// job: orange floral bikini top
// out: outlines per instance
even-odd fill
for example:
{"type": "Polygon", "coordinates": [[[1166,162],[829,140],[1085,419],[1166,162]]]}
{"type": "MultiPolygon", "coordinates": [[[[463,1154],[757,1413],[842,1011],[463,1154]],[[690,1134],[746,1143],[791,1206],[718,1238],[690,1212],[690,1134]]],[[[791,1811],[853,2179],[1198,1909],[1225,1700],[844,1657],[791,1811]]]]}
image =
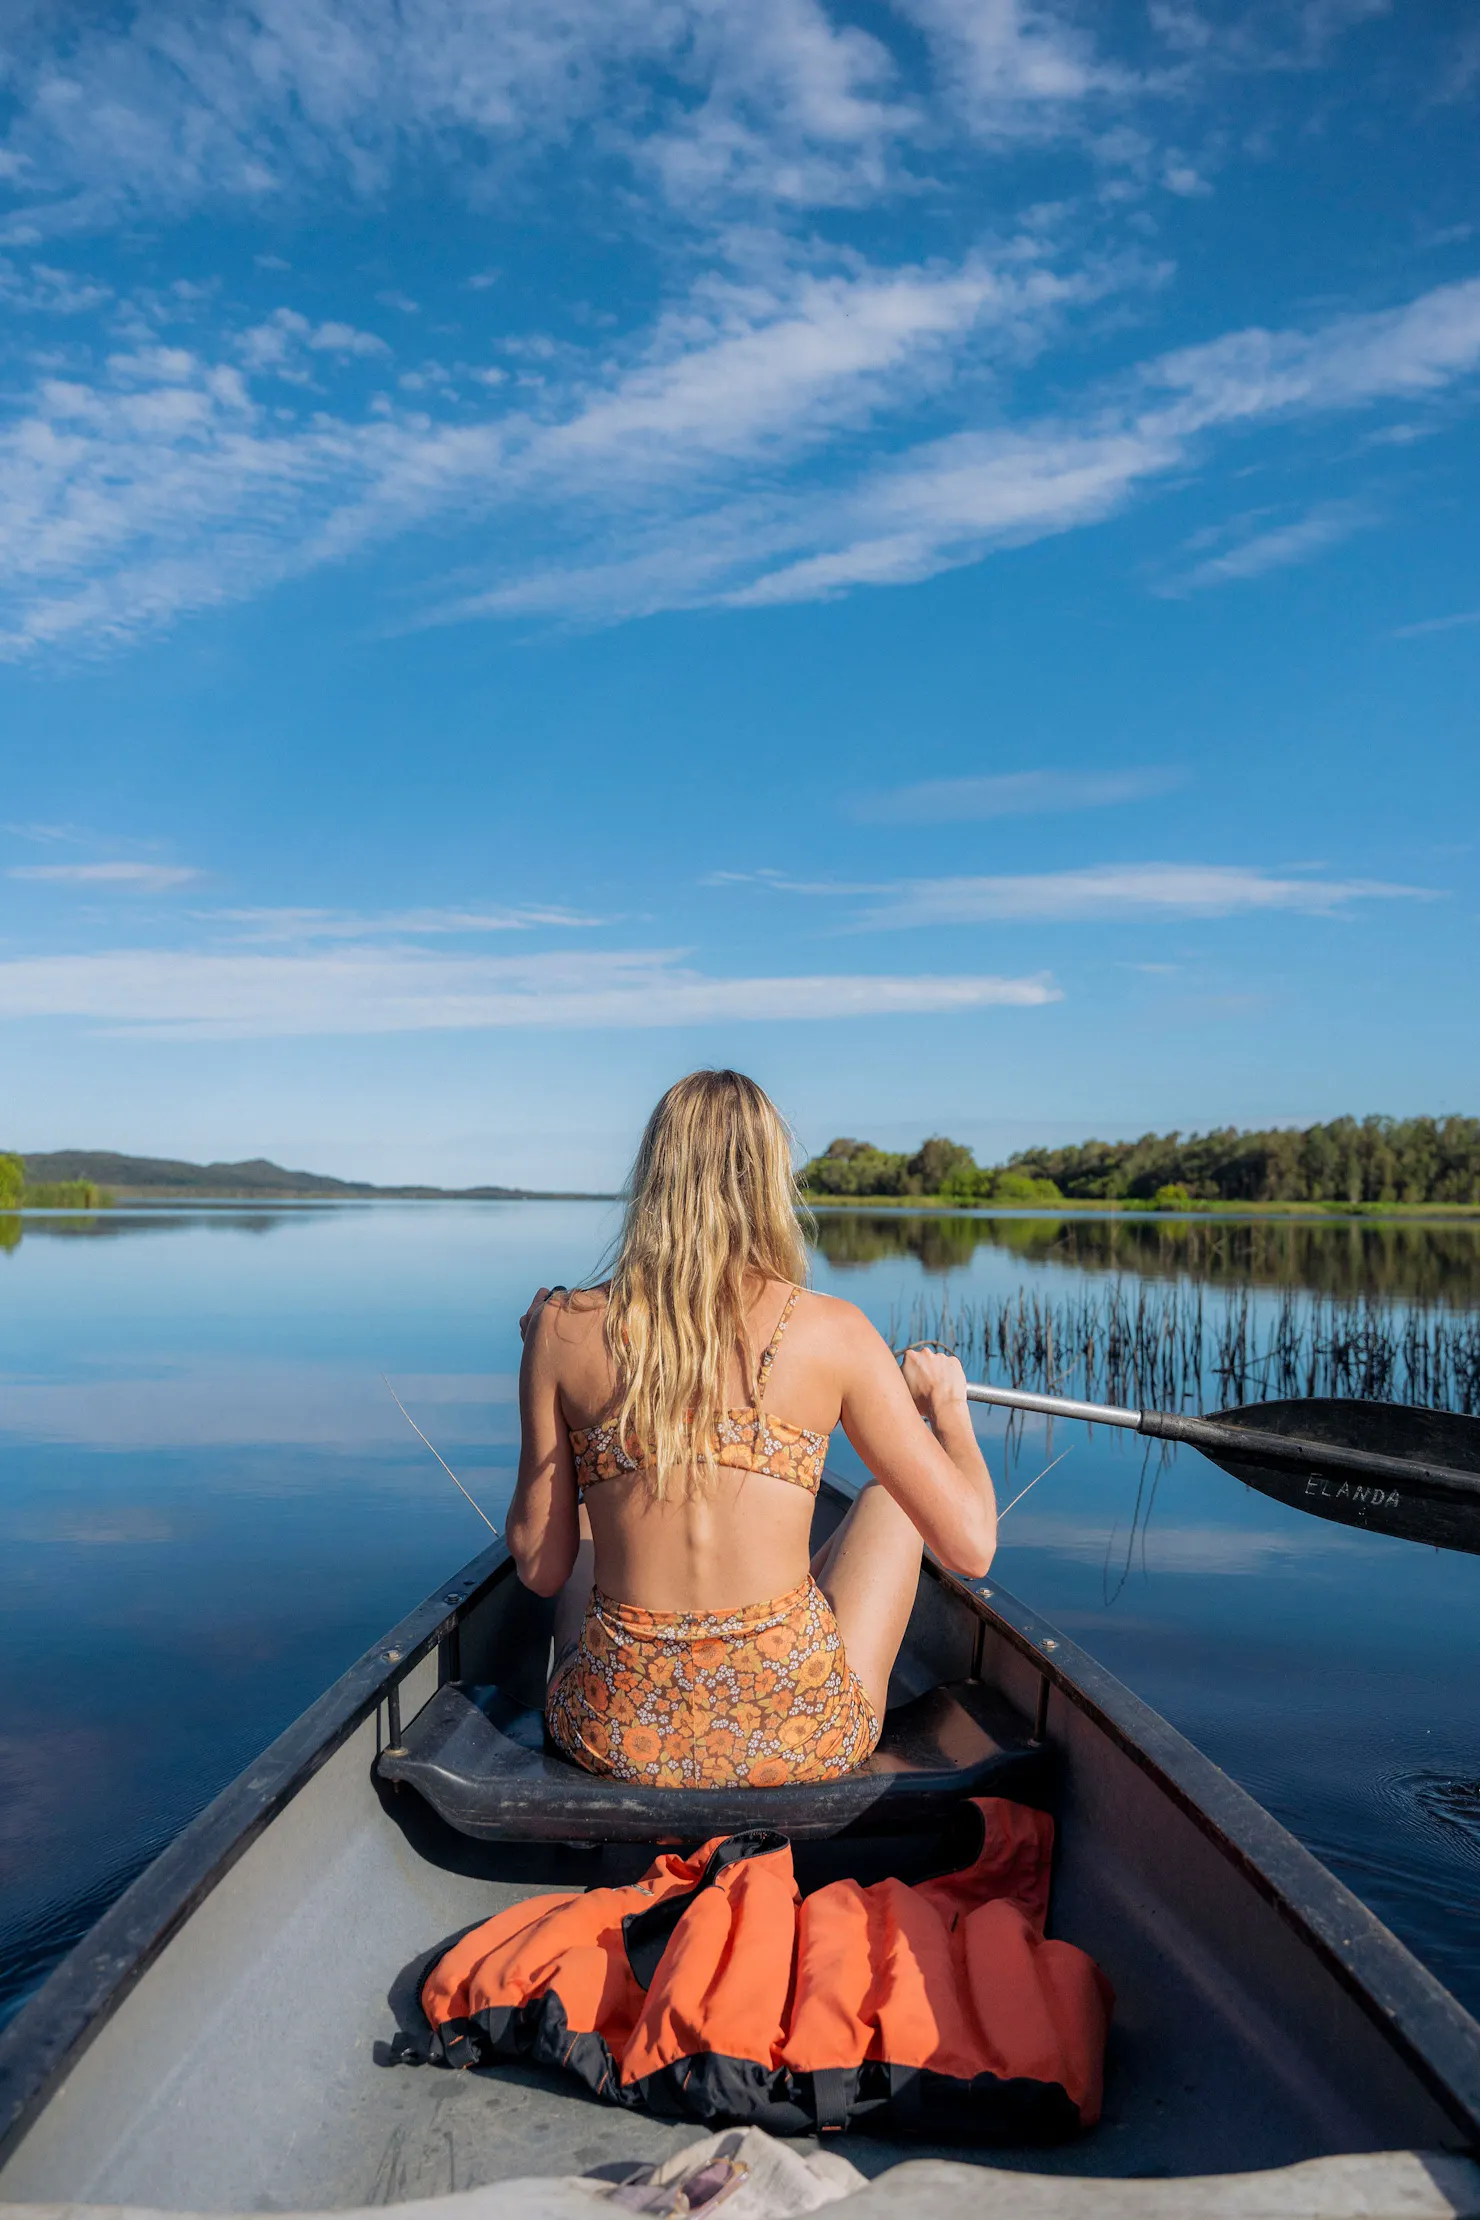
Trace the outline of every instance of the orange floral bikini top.
{"type": "MultiPolygon", "coordinates": [[[[754,1405],[727,1410],[719,1420],[712,1449],[716,1464],[772,1475],[815,1495],[822,1477],[830,1435],[799,1427],[769,1416],[763,1406],[771,1366],[801,1290],[793,1288],[758,1366],[754,1405]]],[[[643,1460],[619,1440],[615,1426],[601,1424],[570,1432],[578,1489],[582,1494],[597,1483],[641,1470],[643,1460]]]]}

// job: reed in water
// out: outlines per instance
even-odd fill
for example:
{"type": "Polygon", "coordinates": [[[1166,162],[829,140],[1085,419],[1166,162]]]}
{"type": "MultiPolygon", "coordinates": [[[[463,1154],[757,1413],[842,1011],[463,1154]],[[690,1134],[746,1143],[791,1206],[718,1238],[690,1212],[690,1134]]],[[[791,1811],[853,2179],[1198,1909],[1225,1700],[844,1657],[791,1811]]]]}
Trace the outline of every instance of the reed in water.
{"type": "Polygon", "coordinates": [[[1392,1401],[1474,1415],[1480,1412],[1480,1313],[1420,1303],[1396,1305],[1369,1298],[1350,1299],[1285,1289],[1272,1297],[1237,1288],[1220,1297],[1197,1284],[1115,1279],[1054,1296],[1025,1288],[1001,1297],[917,1297],[908,1314],[890,1320],[894,1346],[931,1338],[962,1359],[968,1374],[1002,1385],[1141,1408],[1206,1409],[1277,1398],[1327,1396],[1392,1401]]]}

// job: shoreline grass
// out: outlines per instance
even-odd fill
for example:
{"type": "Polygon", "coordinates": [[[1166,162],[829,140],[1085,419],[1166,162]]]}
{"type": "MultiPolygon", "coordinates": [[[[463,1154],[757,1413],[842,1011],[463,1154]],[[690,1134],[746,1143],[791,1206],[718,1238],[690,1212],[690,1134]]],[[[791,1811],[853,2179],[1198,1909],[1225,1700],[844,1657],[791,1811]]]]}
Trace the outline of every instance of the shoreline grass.
{"type": "Polygon", "coordinates": [[[1045,1219],[1063,1216],[1105,1215],[1172,1222],[1207,1219],[1293,1219],[1309,1221],[1349,1220],[1371,1222],[1377,1220],[1480,1221],[1480,1204],[1446,1203],[1348,1203],[1329,1201],[1202,1201],[1176,1209],[1159,1208],[1148,1201],[1127,1198],[1101,1199],[1066,1198],[1050,1204],[965,1204],[940,1196],[804,1196],[803,1200],[812,1214],[861,1212],[924,1213],[980,1218],[1004,1217],[1045,1219]]]}

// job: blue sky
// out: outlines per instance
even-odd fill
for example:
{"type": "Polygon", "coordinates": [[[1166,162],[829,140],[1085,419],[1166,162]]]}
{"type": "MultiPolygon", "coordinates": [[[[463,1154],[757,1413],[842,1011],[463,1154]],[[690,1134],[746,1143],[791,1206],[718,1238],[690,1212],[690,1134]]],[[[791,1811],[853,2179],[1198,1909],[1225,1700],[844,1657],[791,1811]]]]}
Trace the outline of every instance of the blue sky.
{"type": "Polygon", "coordinates": [[[809,1148],[844,1130],[897,1145],[943,1128],[992,1158],[1031,1138],[1480,1106],[1475,1009],[1480,333],[1480,30],[1469,8],[1341,0],[1063,8],[1020,0],[221,0],[8,8],[1,83],[0,1130],[11,1145],[277,1158],[369,1178],[610,1182],[657,1088],[697,1062],[738,1061],[773,1088],[809,1148]]]}

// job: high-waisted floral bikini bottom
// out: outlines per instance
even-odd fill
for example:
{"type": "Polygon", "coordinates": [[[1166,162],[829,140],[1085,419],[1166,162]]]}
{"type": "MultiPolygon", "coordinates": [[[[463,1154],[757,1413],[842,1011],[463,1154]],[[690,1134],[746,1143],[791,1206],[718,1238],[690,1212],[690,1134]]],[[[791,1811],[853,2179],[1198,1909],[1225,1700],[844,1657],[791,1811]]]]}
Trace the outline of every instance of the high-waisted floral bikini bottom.
{"type": "Polygon", "coordinates": [[[881,1724],[848,1661],[831,1608],[811,1577],[785,1596],[723,1614],[700,1615],[651,1611],[592,1592],[579,1643],[553,1676],[545,1703],[548,1729],[562,1751],[589,1771],[663,1787],[772,1786],[831,1778],[849,1771],[871,1755],[881,1724]]]}

